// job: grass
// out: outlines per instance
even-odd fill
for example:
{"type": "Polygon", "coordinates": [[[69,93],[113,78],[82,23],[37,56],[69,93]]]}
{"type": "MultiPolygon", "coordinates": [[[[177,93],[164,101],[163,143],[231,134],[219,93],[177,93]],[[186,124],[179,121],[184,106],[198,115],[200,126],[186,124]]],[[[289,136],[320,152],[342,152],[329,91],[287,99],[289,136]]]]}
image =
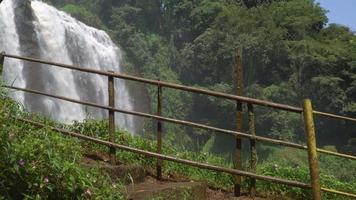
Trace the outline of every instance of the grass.
{"type": "MultiPolygon", "coordinates": [[[[107,147],[62,135],[47,128],[39,129],[27,124],[18,121],[13,117],[21,117],[44,123],[49,126],[53,126],[87,134],[87,135],[108,140],[107,121],[87,120],[81,123],[76,121],[71,125],[65,125],[41,116],[23,112],[17,104],[8,98],[4,92],[0,92],[0,149],[0,199],[12,199],[16,198],[35,199],[120,199],[124,198],[116,187],[122,187],[121,183],[113,182],[110,177],[97,168],[89,169],[80,164],[83,154],[95,151],[107,151],[107,147]]],[[[267,157],[259,161],[257,172],[261,174],[309,183],[309,172],[306,160],[306,152],[287,148],[278,148],[266,146],[259,146],[259,151],[270,152],[267,157]]],[[[323,186],[348,192],[356,192],[356,162],[324,155],[320,156],[321,178],[323,186]]],[[[163,168],[166,176],[180,177],[208,182],[210,186],[227,190],[231,190],[233,185],[233,177],[228,174],[201,169],[171,162],[165,161],[163,168]]],[[[163,150],[164,154],[204,163],[233,168],[232,164],[223,156],[209,153],[208,148],[201,152],[194,152],[178,150],[171,144],[164,143],[163,150]]],[[[257,191],[269,195],[280,195],[287,196],[297,199],[310,199],[310,192],[295,188],[263,181],[257,181],[257,191]]],[[[116,143],[155,152],[155,142],[118,130],[116,143]]],[[[154,169],[157,161],[153,158],[118,150],[117,159],[127,164],[134,164],[144,166],[148,169],[154,169]]],[[[339,196],[324,194],[322,199],[346,199],[339,196]]],[[[248,179],[244,179],[244,186],[247,187],[248,179]]]]}
{"type": "Polygon", "coordinates": [[[83,149],[79,140],[70,137],[66,137],[54,132],[47,128],[39,129],[27,124],[22,123],[13,118],[15,116],[28,117],[32,116],[32,119],[44,121],[49,125],[55,123],[47,119],[22,112],[18,105],[9,99],[2,92],[0,102],[0,123],[1,127],[0,132],[0,198],[7,199],[124,199],[118,190],[113,190],[113,183],[109,176],[103,173],[97,168],[88,169],[81,165],[83,149]]]}

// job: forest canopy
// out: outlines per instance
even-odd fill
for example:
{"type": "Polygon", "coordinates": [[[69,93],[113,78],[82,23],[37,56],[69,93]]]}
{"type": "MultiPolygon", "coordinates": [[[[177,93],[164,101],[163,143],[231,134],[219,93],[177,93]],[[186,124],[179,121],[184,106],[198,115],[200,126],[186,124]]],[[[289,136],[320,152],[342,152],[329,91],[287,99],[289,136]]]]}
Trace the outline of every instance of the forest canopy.
{"type": "MultiPolygon", "coordinates": [[[[356,117],[356,35],[347,27],[335,24],[328,24],[325,10],[312,0],[149,0],[46,0],[87,24],[107,30],[125,53],[125,65],[130,73],[138,73],[142,76],[211,89],[228,93],[235,94],[234,59],[237,49],[242,49],[244,72],[244,95],[299,106],[303,98],[312,98],[315,109],[356,117]]],[[[169,90],[164,92],[165,98],[164,114],[182,119],[188,119],[220,127],[235,129],[234,103],[198,95],[193,95],[169,90]]],[[[270,109],[258,109],[256,117],[257,123],[257,134],[299,142],[304,140],[304,132],[300,116],[270,109]]],[[[342,152],[356,152],[356,124],[316,117],[318,140],[318,146],[334,145],[342,152]]],[[[211,141],[211,136],[186,134],[197,130],[166,125],[166,136],[178,144],[190,143],[192,148],[202,148],[211,141]]],[[[222,151],[233,147],[233,141],[217,137],[213,142],[216,150],[222,151]]],[[[149,92],[154,98],[155,90],[150,88],[149,92]]],[[[151,103],[155,105],[155,97],[151,103]]]]}

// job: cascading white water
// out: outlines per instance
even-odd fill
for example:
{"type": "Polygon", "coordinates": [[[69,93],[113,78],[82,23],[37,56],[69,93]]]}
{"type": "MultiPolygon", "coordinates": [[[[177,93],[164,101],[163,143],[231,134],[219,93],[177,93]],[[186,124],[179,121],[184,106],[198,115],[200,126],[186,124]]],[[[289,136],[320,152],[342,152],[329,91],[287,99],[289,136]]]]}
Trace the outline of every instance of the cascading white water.
{"type": "MultiPolygon", "coordinates": [[[[68,64],[72,64],[105,71],[110,71],[121,72],[120,64],[121,56],[120,49],[116,46],[105,32],[88,26],[78,21],[67,14],[54,8],[40,1],[32,1],[31,5],[33,16],[32,22],[38,53],[41,59],[68,64]]],[[[41,65],[33,66],[29,70],[20,61],[9,60],[5,65],[5,80],[8,84],[17,76],[14,85],[30,87],[37,86],[33,89],[38,89],[50,93],[91,102],[107,105],[108,100],[107,83],[107,77],[65,69],[41,65]]],[[[27,98],[19,95],[14,98],[21,101],[25,101],[24,105],[38,104],[42,106],[41,110],[32,109],[32,111],[40,111],[60,121],[69,122],[76,120],[81,121],[88,117],[102,118],[107,116],[107,111],[88,108],[79,105],[50,98],[27,98]]],[[[21,49],[14,20],[14,9],[12,4],[12,0],[5,0],[0,6],[1,12],[0,26],[4,27],[5,33],[1,33],[0,40],[1,47],[8,53],[27,55],[21,49]],[[4,41],[15,41],[10,43],[4,41]]],[[[116,96],[116,107],[129,110],[133,110],[129,93],[124,81],[119,80],[115,80],[116,96]]],[[[116,116],[119,126],[129,131],[134,132],[134,120],[132,116],[117,114],[116,116]]]]}
{"type": "MultiPolygon", "coordinates": [[[[1,4],[0,9],[0,47],[1,47],[0,51],[11,52],[15,54],[20,54],[19,36],[18,35],[16,29],[14,17],[13,1],[7,0],[1,4]]],[[[4,82],[11,84],[15,84],[20,87],[25,87],[25,82],[21,72],[23,68],[22,62],[17,60],[13,60],[6,59],[4,65],[7,66],[12,66],[10,67],[6,67],[2,70],[4,70],[4,82]]],[[[24,102],[24,96],[22,92],[18,92],[10,94],[15,99],[21,104],[25,103],[24,102]]]]}

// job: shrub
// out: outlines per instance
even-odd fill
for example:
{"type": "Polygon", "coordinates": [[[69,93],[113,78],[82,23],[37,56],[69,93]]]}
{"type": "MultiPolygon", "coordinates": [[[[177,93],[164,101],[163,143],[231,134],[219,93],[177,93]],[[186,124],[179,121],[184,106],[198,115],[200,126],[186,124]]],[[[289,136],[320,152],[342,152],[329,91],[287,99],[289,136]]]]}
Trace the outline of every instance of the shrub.
{"type": "MultiPolygon", "coordinates": [[[[310,183],[310,178],[306,151],[287,148],[281,148],[270,154],[268,159],[258,164],[258,173],[261,174],[285,179],[298,181],[306,183],[310,183]]],[[[353,193],[356,189],[354,169],[356,162],[349,160],[321,154],[319,157],[320,172],[321,186],[326,188],[353,193]]],[[[268,191],[273,194],[280,194],[298,199],[311,199],[311,191],[307,191],[301,189],[263,181],[258,181],[257,187],[259,191],[268,191]]],[[[324,192],[323,193],[323,199],[337,200],[346,199],[345,197],[324,192]]]]}
{"type": "Polygon", "coordinates": [[[95,199],[121,199],[123,198],[117,189],[113,190],[111,179],[96,168],[89,169],[81,166],[82,150],[79,141],[73,138],[66,137],[54,132],[47,128],[39,129],[29,125],[20,122],[13,118],[13,114],[21,115],[21,112],[15,104],[9,100],[2,98],[0,101],[0,161],[0,197],[12,199],[95,199]],[[10,117],[8,111],[15,111],[10,117]]]}

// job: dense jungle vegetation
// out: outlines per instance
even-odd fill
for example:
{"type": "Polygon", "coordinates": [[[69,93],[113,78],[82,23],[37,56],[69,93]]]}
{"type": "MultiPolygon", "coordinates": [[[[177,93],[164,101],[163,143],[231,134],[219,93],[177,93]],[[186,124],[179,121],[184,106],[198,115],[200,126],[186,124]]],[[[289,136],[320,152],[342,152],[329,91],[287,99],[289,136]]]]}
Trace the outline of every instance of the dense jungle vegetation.
{"type": "MultiPolygon", "coordinates": [[[[45,0],[49,3],[87,24],[107,31],[124,52],[123,65],[127,73],[235,94],[235,56],[238,48],[243,51],[244,79],[244,92],[246,96],[299,106],[304,98],[312,98],[314,109],[356,117],[356,35],[349,28],[329,23],[324,10],[312,0],[45,0]]],[[[104,139],[108,137],[107,122],[90,120],[70,125],[59,124],[49,119],[22,111],[17,104],[8,98],[8,94],[0,90],[0,149],[0,199],[22,197],[30,199],[50,198],[57,199],[59,190],[64,198],[81,199],[125,199],[120,191],[121,183],[112,180],[97,169],[85,169],[80,162],[84,154],[96,150],[108,151],[106,148],[59,135],[47,128],[41,129],[17,121],[14,116],[29,118],[54,126],[84,133],[104,139]]],[[[164,154],[228,167],[232,167],[231,159],[234,146],[234,138],[218,134],[209,134],[205,131],[164,123],[164,154]]],[[[163,89],[163,115],[235,130],[235,102],[182,92],[163,89]]],[[[258,164],[257,173],[306,182],[310,182],[306,152],[287,148],[258,144],[258,164]]],[[[257,135],[266,136],[301,143],[305,142],[304,126],[300,115],[258,107],[256,111],[257,135]]],[[[316,117],[318,146],[328,149],[352,154],[356,154],[356,125],[351,123],[316,117]]],[[[323,155],[319,156],[322,186],[354,193],[356,186],[356,162],[323,155]]],[[[232,176],[172,163],[165,162],[164,173],[182,175],[191,179],[206,180],[210,185],[229,190],[232,186],[232,176]]],[[[259,192],[268,191],[273,194],[288,196],[298,199],[309,199],[310,193],[294,188],[258,181],[257,188],[259,192]]],[[[155,143],[119,130],[117,142],[151,151],[155,151],[155,143]]],[[[117,155],[119,160],[125,163],[134,163],[147,167],[154,167],[156,160],[121,151],[117,155]]],[[[147,129],[140,134],[145,138],[155,138],[154,123],[147,122],[147,129]]],[[[153,114],[156,106],[156,88],[147,87],[153,114]]],[[[324,199],[342,199],[344,198],[324,193],[324,199]]],[[[248,169],[248,156],[245,150],[244,169],[248,169]]]]}
{"type": "MultiPolygon", "coordinates": [[[[299,106],[303,98],[312,98],[315,109],[350,116],[356,116],[356,35],[349,28],[334,24],[327,25],[326,11],[312,0],[149,0],[47,0],[51,3],[87,24],[107,30],[125,53],[125,67],[128,73],[137,73],[142,76],[235,94],[234,59],[237,49],[243,49],[244,77],[244,95],[299,106]]],[[[167,90],[164,91],[164,115],[187,119],[233,130],[235,126],[234,111],[235,103],[204,96],[167,90]]],[[[257,134],[299,142],[304,140],[303,126],[299,115],[269,109],[257,108],[257,134]]],[[[316,118],[319,146],[335,146],[341,152],[356,153],[356,126],[351,123],[323,118],[316,118]]],[[[166,125],[166,137],[179,145],[199,150],[210,140],[209,144],[213,143],[215,151],[222,152],[230,150],[233,146],[233,141],[227,137],[211,137],[198,130],[166,125]],[[196,134],[185,134],[192,131],[196,134]]],[[[155,103],[155,88],[150,88],[153,106],[155,103]]]]}
{"type": "MultiPolygon", "coordinates": [[[[24,112],[19,104],[10,99],[5,91],[0,90],[0,173],[0,199],[113,199],[126,199],[127,192],[123,187],[123,180],[115,178],[106,173],[101,167],[100,163],[91,167],[83,165],[86,156],[94,152],[107,152],[108,148],[101,145],[88,142],[53,131],[49,126],[85,134],[92,137],[109,140],[108,121],[87,120],[83,122],[76,122],[70,125],[61,124],[39,115],[24,112]],[[45,124],[44,129],[24,122],[18,118],[33,120],[45,124]]],[[[281,151],[274,151],[267,161],[260,163],[257,167],[257,173],[265,175],[304,182],[310,182],[306,151],[282,148],[281,151]]],[[[354,168],[355,162],[347,161],[330,156],[320,156],[321,180],[323,187],[331,188],[349,192],[356,191],[356,177],[354,173],[350,173],[354,168]]],[[[183,177],[189,180],[204,181],[211,187],[231,191],[233,184],[233,177],[224,173],[201,169],[171,162],[164,162],[164,176],[183,177]]],[[[263,181],[257,181],[257,193],[266,197],[282,197],[276,199],[310,199],[311,191],[295,188],[263,181]]],[[[227,162],[223,157],[207,152],[195,152],[180,150],[174,147],[173,143],[167,142],[162,146],[164,154],[205,163],[213,164],[218,166],[233,167],[231,162],[227,162]]],[[[156,148],[156,143],[138,136],[134,136],[122,130],[117,130],[116,142],[125,145],[154,152],[156,148]]],[[[150,171],[155,169],[156,159],[119,150],[116,155],[119,161],[127,165],[139,165],[150,171]]],[[[337,195],[323,193],[323,199],[338,200],[348,199],[337,195]]],[[[244,179],[243,184],[244,188],[248,187],[249,179],[244,179]]]]}

